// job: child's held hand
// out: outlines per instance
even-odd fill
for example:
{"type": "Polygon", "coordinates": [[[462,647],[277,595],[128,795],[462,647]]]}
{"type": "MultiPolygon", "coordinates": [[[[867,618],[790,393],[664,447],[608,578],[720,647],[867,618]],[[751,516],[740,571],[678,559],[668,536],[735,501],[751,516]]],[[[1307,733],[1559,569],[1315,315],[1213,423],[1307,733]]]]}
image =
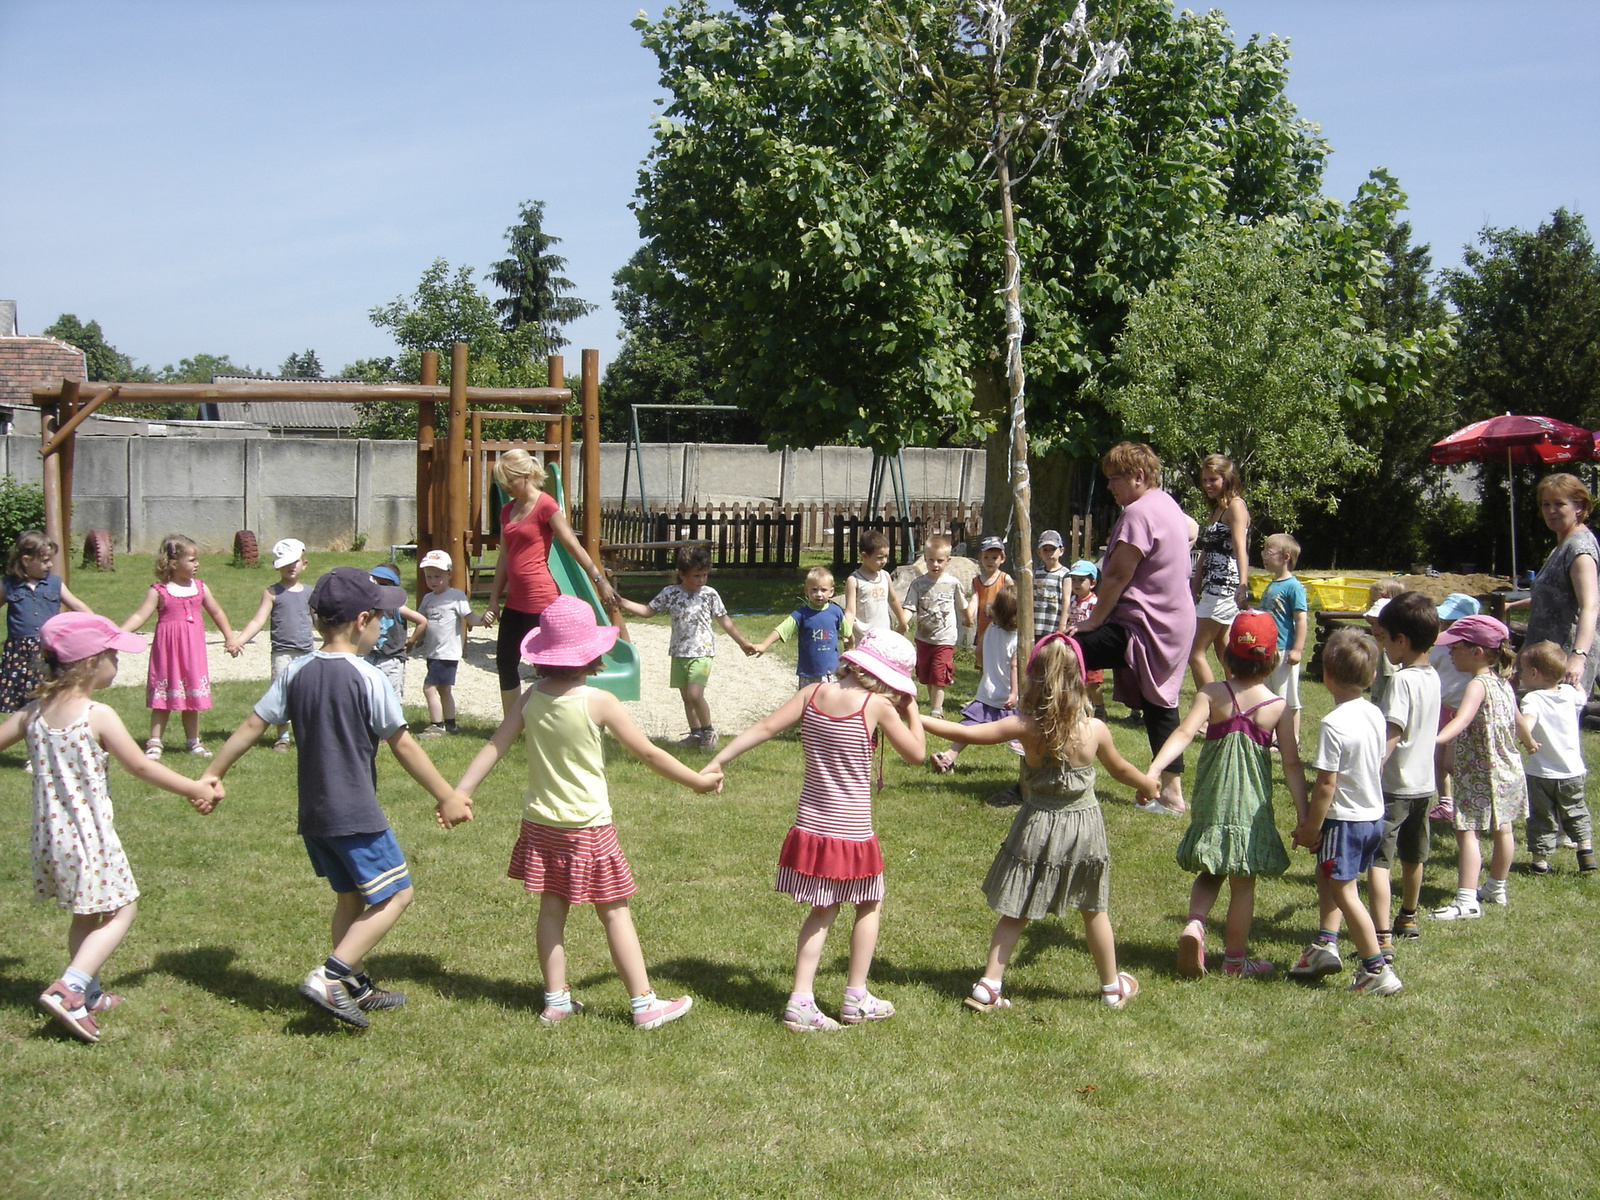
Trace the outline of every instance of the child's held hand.
{"type": "Polygon", "coordinates": [[[761,657],[763,652],[753,644],[747,643],[743,646],[744,652],[747,657],[761,657]]]}
{"type": "Polygon", "coordinates": [[[701,769],[698,780],[692,787],[697,794],[705,794],[712,791],[721,794],[724,775],[720,766],[714,762],[701,769]]]}
{"type": "Polygon", "coordinates": [[[457,789],[450,796],[437,802],[436,818],[441,827],[448,830],[461,823],[473,819],[471,798],[457,789]]]}
{"type": "Polygon", "coordinates": [[[1292,846],[1304,848],[1315,851],[1320,843],[1320,828],[1307,821],[1301,821],[1294,829],[1291,840],[1292,846]]]}
{"type": "Polygon", "coordinates": [[[226,794],[222,781],[214,776],[204,775],[194,780],[184,793],[194,808],[203,815],[209,815],[226,794]]]}

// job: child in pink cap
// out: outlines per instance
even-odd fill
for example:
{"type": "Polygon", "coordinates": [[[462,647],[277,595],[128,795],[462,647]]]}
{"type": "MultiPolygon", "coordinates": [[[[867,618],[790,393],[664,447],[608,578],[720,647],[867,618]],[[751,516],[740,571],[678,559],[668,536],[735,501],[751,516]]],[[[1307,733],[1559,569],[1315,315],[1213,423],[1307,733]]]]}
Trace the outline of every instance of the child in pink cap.
{"type": "Polygon", "coordinates": [[[1455,810],[1453,822],[1458,842],[1458,887],[1454,901],[1430,913],[1434,920],[1455,921],[1481,918],[1483,902],[1501,906],[1508,905],[1506,886],[1515,848],[1513,822],[1528,816],[1528,798],[1522,760],[1516,748],[1519,739],[1533,751],[1532,721],[1520,713],[1507,676],[1515,660],[1508,628],[1494,617],[1482,614],[1465,616],[1439,635],[1438,643],[1448,647],[1453,667],[1470,676],[1455,716],[1437,733],[1438,746],[1454,744],[1455,780],[1455,810]],[[1491,832],[1493,846],[1489,877],[1480,892],[1478,884],[1482,862],[1479,833],[1491,832]]]}
{"type": "Polygon", "coordinates": [[[805,687],[783,706],[738,735],[713,758],[706,770],[720,769],[748,749],[799,723],[805,769],[797,816],[780,853],[775,889],[811,907],[800,931],[793,991],[782,1015],[784,1026],[795,1032],[827,1032],[840,1027],[815,1004],[814,981],[825,940],[843,902],[856,906],[841,1018],[847,1025],[892,1017],[894,1006],[868,993],[867,978],[876,942],[883,895],[883,860],[872,824],[873,754],[880,730],[906,763],[921,763],[927,749],[916,707],[916,653],[906,638],[890,631],[863,630],[855,648],[842,654],[838,680],[805,687]]]}
{"type": "Polygon", "coordinates": [[[93,702],[91,694],[116,678],[118,651],[143,652],[147,641],[90,612],[66,612],[48,619],[40,629],[45,677],[32,701],[0,724],[0,750],[26,738],[33,775],[32,857],[36,900],[53,901],[73,914],[68,936],[70,964],[37,1002],[79,1040],[99,1041],[97,1016],[121,1003],[122,997],[101,990],[98,974],[132,926],[138,890],[114,827],[105,766],[108,751],[135,777],[188,798],[200,813],[211,812],[221,788],[184,777],[146,757],[112,708],[93,702]]]}
{"type": "Polygon", "coordinates": [[[478,752],[457,787],[469,797],[525,730],[529,777],[523,820],[507,874],[541,897],[536,937],[546,994],[539,1021],[552,1026],[585,1009],[571,994],[567,979],[564,928],[572,904],[593,904],[604,929],[613,961],[629,993],[635,1028],[655,1029],[686,1014],[692,1005],[691,997],[659,998],[652,989],[628,903],[637,888],[616,836],[605,775],[602,731],[609,731],[621,746],[661,776],[702,793],[717,789],[721,772],[695,772],[649,741],[631,720],[619,699],[586,683],[618,638],[616,626],[598,626],[593,608],[574,596],[560,596],[541,611],[540,623],[521,642],[521,659],[537,669],[540,680],[516,699],[488,745],[478,752]]]}

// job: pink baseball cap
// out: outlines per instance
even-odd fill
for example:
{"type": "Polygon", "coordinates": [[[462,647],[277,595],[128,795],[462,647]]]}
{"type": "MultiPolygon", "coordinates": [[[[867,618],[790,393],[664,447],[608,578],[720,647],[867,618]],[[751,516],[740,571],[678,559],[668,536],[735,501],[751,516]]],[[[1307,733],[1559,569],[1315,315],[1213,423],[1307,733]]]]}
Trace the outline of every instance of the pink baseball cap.
{"type": "Polygon", "coordinates": [[[1488,649],[1498,648],[1510,638],[1510,632],[1506,625],[1488,614],[1473,614],[1459,619],[1449,628],[1440,632],[1435,644],[1443,645],[1464,642],[1488,649]]]}
{"type": "Polygon", "coordinates": [[[599,626],[591,604],[573,596],[563,595],[552,602],[540,613],[540,623],[526,635],[520,646],[521,659],[531,665],[564,668],[580,668],[599,658],[615,645],[620,631],[615,625],[599,626]]]}
{"type": "Polygon", "coordinates": [[[917,685],[913,677],[916,660],[915,650],[907,639],[894,631],[864,630],[858,636],[857,646],[840,656],[877,679],[892,690],[914,698],[917,693],[917,685]]]}
{"type": "Polygon", "coordinates": [[[48,619],[41,628],[41,641],[60,663],[76,662],[93,657],[108,649],[132,652],[143,652],[149,647],[145,637],[131,632],[126,632],[107,618],[97,614],[71,611],[60,613],[48,619]]]}

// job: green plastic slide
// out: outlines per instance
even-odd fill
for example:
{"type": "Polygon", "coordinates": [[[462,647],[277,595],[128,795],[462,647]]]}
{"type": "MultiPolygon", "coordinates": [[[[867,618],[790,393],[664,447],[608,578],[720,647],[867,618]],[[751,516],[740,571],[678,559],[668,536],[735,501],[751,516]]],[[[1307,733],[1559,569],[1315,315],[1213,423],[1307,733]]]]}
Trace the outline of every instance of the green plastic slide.
{"type": "MultiPolygon", "coordinates": [[[[637,647],[620,637],[611,651],[604,656],[602,670],[590,678],[592,685],[607,691],[624,701],[639,700],[639,660],[637,647]]],[[[610,624],[610,619],[600,602],[598,594],[588,574],[559,541],[554,541],[550,548],[548,566],[557,587],[564,594],[578,597],[591,605],[600,624],[610,624]]],[[[546,467],[549,480],[548,488],[565,512],[566,506],[560,468],[553,464],[546,467]]]]}

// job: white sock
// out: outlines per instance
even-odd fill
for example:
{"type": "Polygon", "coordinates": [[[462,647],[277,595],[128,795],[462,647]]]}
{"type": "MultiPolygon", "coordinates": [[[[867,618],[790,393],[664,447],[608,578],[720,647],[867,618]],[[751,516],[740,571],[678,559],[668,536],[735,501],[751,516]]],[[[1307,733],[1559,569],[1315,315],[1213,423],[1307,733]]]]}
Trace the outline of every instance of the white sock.
{"type": "Polygon", "coordinates": [[[1474,908],[1478,906],[1477,896],[1473,889],[1464,888],[1457,891],[1456,900],[1457,905],[1463,908],[1474,908]]]}

